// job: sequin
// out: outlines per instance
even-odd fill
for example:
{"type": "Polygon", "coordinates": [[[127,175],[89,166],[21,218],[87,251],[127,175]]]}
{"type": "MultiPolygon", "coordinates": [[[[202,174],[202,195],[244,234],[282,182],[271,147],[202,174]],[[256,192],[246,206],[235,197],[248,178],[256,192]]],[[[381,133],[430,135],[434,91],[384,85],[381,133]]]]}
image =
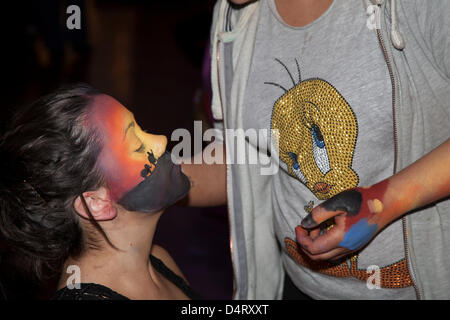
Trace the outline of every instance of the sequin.
{"type": "MultiPolygon", "coordinates": [[[[285,247],[286,251],[298,264],[311,270],[319,273],[340,278],[347,278],[351,277],[363,281],[367,282],[371,276],[371,273],[368,273],[367,270],[358,268],[358,256],[355,255],[350,258],[350,267],[346,261],[338,265],[325,261],[313,261],[299,248],[297,243],[288,237],[285,240],[285,247]]],[[[390,288],[395,289],[408,287],[413,285],[412,279],[409,272],[405,257],[404,259],[379,269],[380,273],[380,288],[390,288]]]]}
{"type": "Polygon", "coordinates": [[[279,155],[281,160],[287,164],[289,174],[305,184],[308,188],[318,199],[325,200],[347,189],[357,186],[359,180],[355,171],[351,168],[358,131],[356,116],[350,106],[338,91],[329,83],[321,79],[308,79],[299,83],[289,90],[275,102],[273,110],[271,128],[279,130],[279,155]]]}

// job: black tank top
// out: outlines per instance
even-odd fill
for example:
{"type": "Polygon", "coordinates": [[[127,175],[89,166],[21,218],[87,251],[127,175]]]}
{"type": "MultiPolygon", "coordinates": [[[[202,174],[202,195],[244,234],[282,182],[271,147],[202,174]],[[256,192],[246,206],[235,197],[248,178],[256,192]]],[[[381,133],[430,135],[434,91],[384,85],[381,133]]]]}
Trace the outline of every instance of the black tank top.
{"type": "MultiPolygon", "coordinates": [[[[80,283],[80,289],[70,289],[65,287],[57,291],[51,300],[128,300],[130,299],[118,293],[103,285],[92,283],[80,283]]],[[[203,299],[186,283],[184,279],[177,275],[171,270],[159,259],[150,254],[150,261],[152,265],[158,272],[175,285],[189,298],[195,300],[203,299]]]]}

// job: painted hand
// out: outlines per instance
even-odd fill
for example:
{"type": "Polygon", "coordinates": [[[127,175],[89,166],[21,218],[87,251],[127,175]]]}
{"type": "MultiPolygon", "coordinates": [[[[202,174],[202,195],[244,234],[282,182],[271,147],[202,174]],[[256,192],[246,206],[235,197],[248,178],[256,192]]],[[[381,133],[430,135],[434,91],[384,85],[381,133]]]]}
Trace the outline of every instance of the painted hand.
{"type": "Polygon", "coordinates": [[[448,140],[420,159],[389,178],[367,188],[361,187],[345,191],[329,199],[312,210],[311,214],[306,217],[296,229],[297,242],[312,260],[337,260],[342,257],[365,246],[370,240],[386,226],[408,212],[447,197],[450,195],[450,171],[447,159],[450,159],[450,138],[448,140]],[[324,223],[334,219],[335,226],[330,229],[320,230],[324,223]]]}
{"type": "Polygon", "coordinates": [[[368,188],[358,188],[350,189],[334,196],[313,209],[311,213],[301,221],[301,225],[297,226],[296,231],[297,240],[303,251],[313,260],[337,260],[361,248],[365,245],[385,226],[388,221],[383,215],[384,209],[383,203],[388,184],[388,179],[368,188]],[[326,226],[330,221],[334,221],[332,226],[326,226]]]}

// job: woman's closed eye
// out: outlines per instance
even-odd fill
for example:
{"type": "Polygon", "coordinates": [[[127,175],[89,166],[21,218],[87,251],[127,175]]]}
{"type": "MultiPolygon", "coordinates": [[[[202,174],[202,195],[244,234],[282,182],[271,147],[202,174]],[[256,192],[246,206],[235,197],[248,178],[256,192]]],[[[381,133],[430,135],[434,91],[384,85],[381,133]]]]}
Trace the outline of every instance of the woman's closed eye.
{"type": "Polygon", "coordinates": [[[141,153],[145,151],[145,145],[142,143],[139,148],[134,151],[134,152],[141,153]]]}

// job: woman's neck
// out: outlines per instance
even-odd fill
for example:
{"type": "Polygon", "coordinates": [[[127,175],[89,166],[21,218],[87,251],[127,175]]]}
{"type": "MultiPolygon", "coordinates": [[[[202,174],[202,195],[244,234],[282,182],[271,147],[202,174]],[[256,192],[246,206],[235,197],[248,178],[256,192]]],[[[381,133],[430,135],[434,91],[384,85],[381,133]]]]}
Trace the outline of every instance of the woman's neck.
{"type": "Polygon", "coordinates": [[[162,213],[148,214],[137,214],[124,211],[119,213],[116,219],[100,224],[111,242],[117,249],[112,248],[106,241],[102,242],[100,250],[89,248],[78,258],[70,258],[66,261],[58,288],[66,287],[70,283],[78,282],[85,283],[96,283],[105,285],[112,288],[123,288],[122,292],[127,291],[127,287],[131,290],[135,290],[137,283],[139,287],[151,288],[153,285],[156,290],[161,283],[158,275],[150,264],[149,259],[153,244],[153,239],[156,229],[156,225],[162,213]],[[79,270],[80,274],[78,279],[65,271],[68,270],[79,270]],[[68,268],[75,265],[79,268],[68,268]]]}

